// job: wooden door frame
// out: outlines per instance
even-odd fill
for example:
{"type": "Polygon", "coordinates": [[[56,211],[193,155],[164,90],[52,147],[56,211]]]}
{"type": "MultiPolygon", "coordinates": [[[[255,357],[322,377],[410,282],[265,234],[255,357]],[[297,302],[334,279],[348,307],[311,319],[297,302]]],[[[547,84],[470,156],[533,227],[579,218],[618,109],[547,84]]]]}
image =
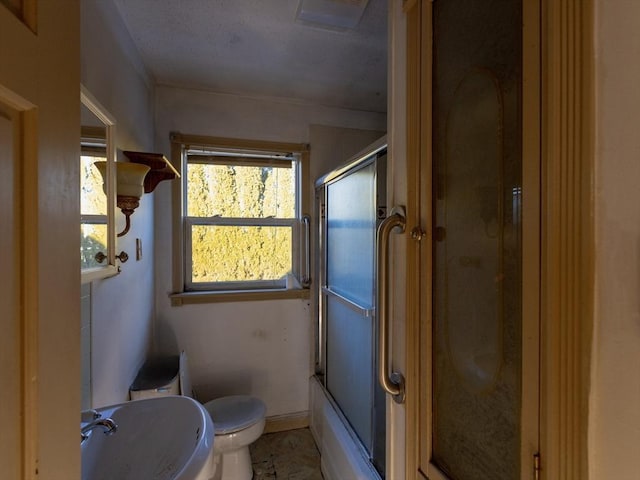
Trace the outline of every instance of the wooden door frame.
{"type": "Polygon", "coordinates": [[[594,144],[594,6],[592,0],[543,0],[542,5],[542,170],[542,232],[541,373],[541,420],[542,480],[588,480],[588,406],[591,348],[594,317],[594,201],[593,176],[595,163],[594,144]]]}
{"type": "MultiPolygon", "coordinates": [[[[594,237],[593,204],[594,131],[593,0],[540,0],[539,4],[524,0],[524,13],[532,13],[529,9],[539,7],[541,62],[524,65],[523,82],[540,81],[539,118],[527,120],[539,124],[540,143],[522,144],[527,154],[539,154],[541,159],[540,180],[540,263],[525,268],[540,268],[539,310],[540,322],[540,395],[539,446],[541,454],[540,479],[545,480],[584,480],[588,478],[587,445],[590,354],[593,324],[594,237]]],[[[430,171],[423,166],[431,164],[431,128],[430,119],[431,99],[428,93],[431,88],[430,35],[423,35],[424,25],[431,25],[431,2],[427,0],[404,0],[404,7],[407,17],[407,229],[420,225],[424,231],[431,223],[431,212],[420,212],[419,189],[430,188],[430,171]]],[[[407,359],[406,478],[427,478],[418,471],[421,457],[430,453],[429,437],[421,444],[420,431],[430,431],[429,417],[420,413],[431,410],[430,387],[419,367],[429,361],[430,337],[423,332],[431,327],[431,298],[420,297],[420,290],[431,292],[429,275],[426,284],[420,287],[420,271],[432,271],[429,255],[420,255],[420,248],[431,250],[431,238],[427,230],[427,237],[418,243],[407,236],[406,349],[407,359]]]]}
{"type": "Polygon", "coordinates": [[[16,136],[13,145],[13,158],[2,158],[15,174],[13,199],[8,207],[15,212],[13,228],[1,231],[3,235],[13,235],[19,245],[13,247],[15,292],[14,299],[2,297],[2,302],[13,302],[17,310],[12,319],[2,319],[14,323],[16,334],[12,340],[11,359],[2,366],[10,383],[19,386],[2,405],[12,415],[16,416],[18,425],[0,425],[0,436],[5,435],[17,443],[8,455],[12,478],[31,479],[79,478],[81,468],[78,436],[80,403],[80,286],[78,173],[80,149],[80,0],[65,0],[63,12],[57,2],[22,0],[12,3],[12,9],[0,1],[0,103],[16,136]]]}

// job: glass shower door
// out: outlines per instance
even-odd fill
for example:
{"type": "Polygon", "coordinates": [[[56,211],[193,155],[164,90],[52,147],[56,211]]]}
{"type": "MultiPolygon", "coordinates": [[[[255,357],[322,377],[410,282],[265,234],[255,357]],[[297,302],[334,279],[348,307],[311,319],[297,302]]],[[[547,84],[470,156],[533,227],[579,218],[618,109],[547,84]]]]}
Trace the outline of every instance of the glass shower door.
{"type": "Polygon", "coordinates": [[[521,478],[522,354],[522,148],[522,7],[521,2],[452,0],[433,3],[434,73],[433,82],[434,240],[433,261],[435,270],[433,300],[433,403],[432,462],[452,480],[515,480],[521,478]]]}
{"type": "Polygon", "coordinates": [[[380,473],[384,476],[385,438],[385,405],[384,396],[376,381],[375,370],[377,350],[377,320],[375,314],[375,240],[378,215],[379,175],[378,166],[380,161],[374,157],[325,185],[325,284],[322,292],[326,341],[325,384],[327,389],[367,451],[372,463],[380,473]]]}

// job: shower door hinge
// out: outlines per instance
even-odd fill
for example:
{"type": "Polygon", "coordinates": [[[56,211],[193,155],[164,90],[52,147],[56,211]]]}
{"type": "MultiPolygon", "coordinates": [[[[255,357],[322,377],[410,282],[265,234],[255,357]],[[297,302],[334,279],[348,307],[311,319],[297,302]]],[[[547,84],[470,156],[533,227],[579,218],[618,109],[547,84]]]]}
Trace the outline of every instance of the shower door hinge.
{"type": "Polygon", "coordinates": [[[538,452],[534,454],[533,459],[533,476],[534,480],[540,480],[541,462],[540,453],[538,452]]]}

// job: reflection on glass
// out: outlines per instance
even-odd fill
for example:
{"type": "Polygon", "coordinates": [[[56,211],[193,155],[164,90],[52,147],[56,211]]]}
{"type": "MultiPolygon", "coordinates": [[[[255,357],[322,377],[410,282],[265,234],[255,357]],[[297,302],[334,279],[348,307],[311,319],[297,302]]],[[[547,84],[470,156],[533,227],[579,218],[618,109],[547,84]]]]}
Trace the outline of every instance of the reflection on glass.
{"type": "Polygon", "coordinates": [[[478,70],[467,75],[457,88],[448,116],[446,136],[446,160],[442,166],[444,194],[441,221],[446,226],[447,238],[435,248],[443,253],[437,257],[447,263],[441,269],[445,297],[441,314],[445,330],[446,346],[452,365],[460,379],[468,388],[479,391],[491,388],[496,380],[502,357],[501,333],[502,325],[502,242],[503,228],[501,192],[503,180],[500,95],[494,78],[486,71],[478,70]]]}
{"type": "Polygon", "coordinates": [[[107,215],[107,209],[106,196],[103,190],[103,179],[98,170],[93,164],[97,161],[105,161],[105,156],[99,156],[81,155],[81,213],[84,215],[107,215]]]}
{"type": "Polygon", "coordinates": [[[103,180],[98,170],[93,163],[97,161],[105,161],[105,155],[98,152],[105,147],[87,147],[88,152],[80,157],[80,198],[81,220],[81,269],[101,266],[95,259],[95,255],[99,252],[106,254],[107,240],[107,200],[103,188],[103,180]]]}
{"type": "Polygon", "coordinates": [[[93,224],[83,223],[81,226],[81,268],[83,269],[101,266],[95,259],[96,254],[100,252],[104,253],[106,248],[107,238],[107,224],[93,224]]]}
{"type": "Polygon", "coordinates": [[[515,480],[520,478],[521,362],[522,283],[521,272],[522,255],[520,240],[522,155],[521,148],[521,2],[471,2],[467,0],[434,2],[434,124],[433,147],[435,188],[434,214],[437,237],[434,243],[433,366],[433,416],[432,461],[453,480],[515,480]]]}
{"type": "Polygon", "coordinates": [[[98,170],[93,164],[97,161],[105,161],[107,157],[107,128],[104,122],[99,118],[96,105],[90,103],[90,100],[86,97],[87,93],[83,90],[81,98],[81,141],[80,172],[79,176],[80,188],[81,270],[107,265],[96,262],[95,257],[96,253],[107,254],[108,239],[107,224],[108,205],[102,178],[98,170]]]}

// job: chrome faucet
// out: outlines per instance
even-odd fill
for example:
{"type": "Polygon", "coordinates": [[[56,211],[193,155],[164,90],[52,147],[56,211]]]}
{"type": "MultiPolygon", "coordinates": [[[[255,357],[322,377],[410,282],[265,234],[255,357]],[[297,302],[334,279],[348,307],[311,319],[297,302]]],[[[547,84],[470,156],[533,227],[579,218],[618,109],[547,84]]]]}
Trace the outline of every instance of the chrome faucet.
{"type": "Polygon", "coordinates": [[[90,410],[85,410],[81,412],[81,423],[88,423],[95,420],[99,418],[101,418],[102,415],[94,409],[88,409],[90,410]]]}
{"type": "Polygon", "coordinates": [[[117,431],[117,425],[112,419],[108,418],[98,418],[87,424],[81,428],[81,442],[85,441],[89,436],[89,432],[94,429],[99,427],[102,428],[105,435],[111,435],[117,431]]]}

